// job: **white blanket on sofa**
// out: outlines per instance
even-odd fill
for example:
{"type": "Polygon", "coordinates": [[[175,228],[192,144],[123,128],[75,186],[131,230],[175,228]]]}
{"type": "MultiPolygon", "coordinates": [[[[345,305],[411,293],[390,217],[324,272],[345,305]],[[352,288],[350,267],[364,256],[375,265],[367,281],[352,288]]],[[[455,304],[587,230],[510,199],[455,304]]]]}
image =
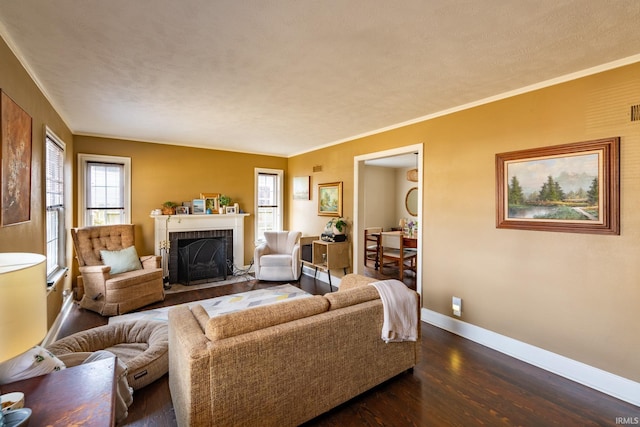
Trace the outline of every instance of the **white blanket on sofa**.
{"type": "Polygon", "coordinates": [[[377,289],[383,304],[384,317],[381,337],[386,342],[416,341],[418,336],[418,309],[416,305],[415,292],[411,290],[403,283],[396,279],[392,279],[370,283],[377,289]]]}

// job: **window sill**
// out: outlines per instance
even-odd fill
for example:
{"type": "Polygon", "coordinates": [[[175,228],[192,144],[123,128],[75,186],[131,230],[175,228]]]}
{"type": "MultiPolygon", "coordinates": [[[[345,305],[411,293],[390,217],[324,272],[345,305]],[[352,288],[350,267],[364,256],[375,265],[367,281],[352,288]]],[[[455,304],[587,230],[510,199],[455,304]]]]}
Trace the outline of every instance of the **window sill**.
{"type": "Polygon", "coordinates": [[[53,273],[47,277],[47,292],[56,290],[57,286],[68,273],[68,268],[64,267],[66,268],[61,268],[57,270],[53,273]]]}

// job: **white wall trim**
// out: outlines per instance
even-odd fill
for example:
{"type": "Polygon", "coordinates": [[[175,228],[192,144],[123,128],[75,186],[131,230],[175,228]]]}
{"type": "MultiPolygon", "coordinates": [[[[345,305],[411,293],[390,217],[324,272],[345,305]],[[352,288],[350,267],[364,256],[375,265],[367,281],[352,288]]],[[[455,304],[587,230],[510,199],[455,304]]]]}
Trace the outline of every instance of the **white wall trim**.
{"type": "Polygon", "coordinates": [[[63,296],[63,301],[61,309],[56,318],[54,322],[43,340],[40,345],[43,347],[45,347],[51,344],[57,340],[61,329],[64,322],[70,312],[72,307],[74,306],[73,302],[74,298],[72,293],[63,296]]]}
{"type": "Polygon", "coordinates": [[[423,321],[520,360],[604,393],[634,405],[640,406],[640,383],[625,378],[543,349],[508,337],[494,332],[427,309],[422,308],[421,315],[423,321]]]}
{"type": "MultiPolygon", "coordinates": [[[[423,202],[423,185],[424,143],[420,143],[359,155],[354,157],[353,215],[352,234],[352,265],[351,272],[361,275],[364,267],[364,251],[360,246],[364,244],[360,237],[364,235],[364,222],[365,217],[364,206],[364,193],[365,189],[364,174],[365,161],[382,158],[411,153],[418,153],[417,163],[419,172],[417,185],[418,189],[418,213],[417,217],[420,222],[418,229],[417,242],[418,253],[416,271],[416,278],[422,278],[423,240],[422,236],[425,222],[422,212],[423,202]]],[[[416,288],[418,293],[422,296],[422,282],[418,279],[416,288]]]]}
{"type": "Polygon", "coordinates": [[[125,216],[124,223],[127,224],[131,223],[131,213],[132,207],[131,196],[132,190],[131,158],[127,157],[78,153],[78,167],[77,171],[78,181],[77,197],[78,203],[78,209],[77,214],[79,227],[86,226],[86,197],[87,183],[86,170],[88,162],[98,162],[122,164],[124,167],[124,214],[125,216]]]}

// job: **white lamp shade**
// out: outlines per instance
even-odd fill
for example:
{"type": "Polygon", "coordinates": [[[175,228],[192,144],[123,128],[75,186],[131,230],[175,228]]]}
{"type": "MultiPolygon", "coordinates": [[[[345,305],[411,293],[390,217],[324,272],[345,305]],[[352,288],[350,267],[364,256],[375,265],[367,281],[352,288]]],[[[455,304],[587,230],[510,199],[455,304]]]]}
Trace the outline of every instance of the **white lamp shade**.
{"type": "Polygon", "coordinates": [[[0,253],[0,362],[10,359],[22,353],[41,342],[47,331],[46,276],[46,259],[43,255],[28,253],[0,253]]]}

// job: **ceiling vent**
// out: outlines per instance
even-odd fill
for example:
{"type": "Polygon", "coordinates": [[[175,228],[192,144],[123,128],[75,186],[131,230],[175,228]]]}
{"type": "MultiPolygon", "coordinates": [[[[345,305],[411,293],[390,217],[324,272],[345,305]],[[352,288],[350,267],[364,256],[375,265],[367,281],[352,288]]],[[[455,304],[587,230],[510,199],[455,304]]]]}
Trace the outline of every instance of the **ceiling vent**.
{"type": "Polygon", "coordinates": [[[632,105],[630,111],[631,121],[640,121],[640,104],[636,104],[638,105],[632,105]]]}

